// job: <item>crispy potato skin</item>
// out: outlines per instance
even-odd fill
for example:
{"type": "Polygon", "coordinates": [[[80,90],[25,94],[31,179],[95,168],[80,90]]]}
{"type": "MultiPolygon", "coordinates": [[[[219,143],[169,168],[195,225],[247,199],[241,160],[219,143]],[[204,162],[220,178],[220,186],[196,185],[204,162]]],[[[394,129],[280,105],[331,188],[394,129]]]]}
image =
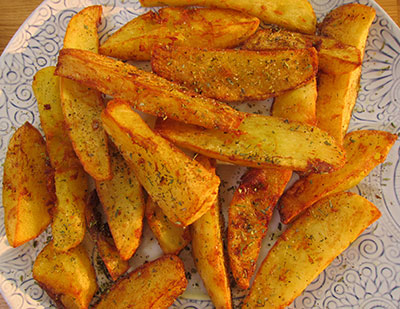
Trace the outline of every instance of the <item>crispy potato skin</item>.
{"type": "MultiPolygon", "coordinates": [[[[60,84],[60,91],[61,103],[66,127],[74,149],[81,162],[83,167],[87,173],[97,180],[106,180],[112,177],[110,166],[110,160],[108,152],[108,145],[106,135],[101,125],[100,115],[104,107],[101,95],[98,91],[94,90],[70,80],[65,79],[61,79],[60,84]]],[[[91,6],[84,9],[72,17],[68,25],[64,39],[64,48],[74,48],[98,53],[98,43],[97,26],[100,22],[102,11],[102,6],[91,6]]]]}
{"type": "Polygon", "coordinates": [[[88,179],[74,151],[66,129],[61,105],[60,92],[60,78],[54,75],[55,67],[49,67],[38,71],[35,75],[32,87],[38,103],[41,122],[46,138],[46,145],[50,158],[51,163],[54,170],[56,206],[52,211],[53,218],[52,227],[52,231],[54,238],[54,249],[61,251],[66,251],[79,244],[83,239],[85,232],[84,210],[85,208],[88,189],[88,179]]]}
{"type": "Polygon", "coordinates": [[[163,118],[169,118],[210,128],[215,128],[229,132],[236,131],[246,114],[237,111],[226,104],[201,96],[182,87],[172,83],[154,74],[140,70],[131,65],[89,52],[79,50],[65,49],[60,51],[60,55],[55,74],[61,76],[73,79],[86,85],[116,98],[126,100],[132,107],[144,112],[163,118]]]}
{"type": "Polygon", "coordinates": [[[310,174],[305,177],[298,180],[281,198],[279,210],[282,222],[286,224],[290,223],[301,213],[313,204],[322,198],[330,194],[346,190],[357,185],[365,177],[379,164],[384,162],[391,148],[397,139],[396,135],[384,131],[366,130],[359,130],[347,134],[344,140],[344,148],[346,152],[346,163],[342,168],[329,174],[310,174]]]}
{"type": "Polygon", "coordinates": [[[45,142],[40,132],[29,123],[27,122],[13,134],[10,140],[4,164],[3,185],[2,195],[4,210],[4,224],[6,231],[7,240],[12,247],[16,247],[25,243],[41,234],[51,222],[51,218],[49,211],[54,205],[54,183],[53,172],[50,166],[46,150],[45,142]]]}
{"type": "Polygon", "coordinates": [[[232,9],[255,16],[267,24],[275,24],[291,30],[305,33],[314,34],[316,27],[316,16],[310,3],[305,0],[298,0],[289,2],[282,0],[269,0],[257,1],[235,0],[152,0],[140,0],[141,6],[195,6],[216,7],[226,9],[232,9]]]}
{"type": "Polygon", "coordinates": [[[318,68],[317,51],[312,47],[308,49],[255,51],[239,50],[214,50],[172,45],[173,46],[156,46],[153,50],[151,62],[153,71],[165,78],[189,88],[202,95],[226,102],[236,102],[250,100],[261,100],[279,95],[289,90],[297,88],[310,82],[316,75],[318,68]]]}
{"type": "MultiPolygon", "coordinates": [[[[341,144],[348,128],[353,108],[357,99],[361,74],[361,66],[355,70],[349,73],[337,75],[321,73],[319,77],[317,105],[317,114],[318,126],[329,133],[341,144]]],[[[338,40],[340,42],[354,46],[360,50],[361,60],[363,59],[365,46],[370,27],[375,17],[375,10],[368,6],[357,4],[347,4],[333,10],[328,14],[320,25],[319,30],[321,34],[338,40]]]]}
{"type": "Polygon", "coordinates": [[[315,204],[293,223],[280,237],[268,254],[256,276],[254,283],[244,301],[242,308],[286,308],[317,276],[371,224],[379,218],[381,214],[375,206],[364,198],[353,193],[342,192],[328,196],[315,204]]]}
{"type": "MultiPolygon", "coordinates": [[[[213,303],[216,308],[232,308],[231,292],[227,272],[227,266],[225,262],[223,239],[222,240],[223,220],[218,199],[216,199],[210,209],[200,218],[190,226],[190,230],[192,237],[192,254],[198,271],[203,281],[209,295],[213,303]]],[[[215,173],[215,160],[200,155],[196,159],[208,170],[215,173]]]]}
{"type": "Polygon", "coordinates": [[[191,236],[189,228],[184,228],[176,225],[171,222],[164,214],[161,208],[149,197],[148,197],[145,210],[145,215],[148,223],[152,231],[157,239],[159,244],[161,248],[165,254],[179,254],[180,251],[189,244],[191,240],[191,236]]]}
{"type": "Polygon", "coordinates": [[[318,69],[323,72],[337,75],[351,72],[362,65],[360,50],[353,46],[345,44],[339,40],[323,36],[307,35],[289,31],[275,27],[267,27],[264,29],[260,29],[246,41],[242,44],[242,49],[258,51],[276,49],[280,50],[295,49],[315,47],[318,52],[318,69]]]}
{"type": "Polygon", "coordinates": [[[102,223],[101,213],[99,211],[100,203],[96,191],[92,191],[85,209],[85,216],[87,229],[93,242],[97,245],[98,252],[106,267],[112,279],[115,281],[129,269],[129,262],[122,259],[111,236],[108,232],[107,225],[102,223]]]}
{"type": "Polygon", "coordinates": [[[108,294],[103,296],[96,308],[100,309],[105,308],[119,308],[123,309],[127,308],[148,309],[152,308],[157,309],[169,308],[178,296],[182,294],[187,286],[187,282],[183,263],[177,256],[171,255],[165,255],[160,258],[152,262],[147,263],[133,271],[125,278],[121,280],[114,285],[108,294]]]}
{"type": "Polygon", "coordinates": [[[116,246],[123,260],[129,260],[139,246],[142,233],[145,204],[143,190],[138,180],[133,171],[113,144],[110,147],[111,166],[113,177],[111,180],[101,181],[96,181],[96,189],[104,210],[110,230],[116,246]]]}
{"type": "Polygon", "coordinates": [[[137,113],[132,110],[128,103],[120,100],[112,100],[108,105],[102,115],[103,124],[107,132],[112,138],[114,142],[120,149],[124,157],[136,175],[139,181],[154,201],[160,206],[167,217],[175,224],[181,226],[188,226],[203,215],[211,206],[217,196],[220,181],[218,177],[207,170],[198,163],[187,156],[172,144],[150,129],[137,113]]]}
{"type": "Polygon", "coordinates": [[[333,138],[315,127],[275,117],[248,114],[239,128],[241,135],[227,133],[215,130],[209,130],[169,120],[163,121],[159,120],[156,125],[156,129],[162,136],[183,147],[216,159],[235,164],[258,168],[283,167],[299,171],[328,172],[338,168],[344,164],[344,153],[342,147],[337,145],[333,138]]]}
{"type": "Polygon", "coordinates": [[[258,258],[262,240],[265,236],[276,204],[292,175],[291,170],[275,168],[269,169],[252,169],[243,175],[240,185],[236,191],[229,207],[228,237],[228,250],[230,265],[235,280],[240,288],[245,289],[249,288],[250,280],[256,269],[256,262],[258,258]]]}
{"type": "Polygon", "coordinates": [[[106,40],[99,50],[100,54],[102,54],[125,60],[150,60],[153,46],[161,44],[164,45],[171,43],[188,46],[216,48],[231,48],[240,44],[253,34],[256,30],[259,24],[259,19],[238,11],[212,8],[186,8],[170,7],[161,9],[156,13],[151,11],[132,20],[122,27],[106,40]]]}
{"type": "Polygon", "coordinates": [[[54,249],[52,241],[45,246],[36,259],[33,268],[33,277],[48,294],[60,307],[71,308],[79,308],[83,309],[88,308],[91,301],[97,289],[96,276],[92,265],[88,255],[84,248],[80,245],[66,252],[59,252],[54,249]]]}

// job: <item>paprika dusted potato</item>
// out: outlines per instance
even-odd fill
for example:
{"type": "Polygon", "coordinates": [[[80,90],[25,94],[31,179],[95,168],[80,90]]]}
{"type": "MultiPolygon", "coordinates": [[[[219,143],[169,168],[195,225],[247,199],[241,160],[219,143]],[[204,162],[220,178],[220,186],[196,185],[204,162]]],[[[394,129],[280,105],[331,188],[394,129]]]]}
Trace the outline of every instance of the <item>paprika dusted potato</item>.
{"type": "Polygon", "coordinates": [[[343,167],[329,174],[310,174],[298,180],[281,198],[279,210],[282,222],[286,224],[292,222],[294,218],[320,199],[330,194],[346,190],[355,186],[363,179],[379,164],[384,162],[391,148],[397,139],[397,136],[388,132],[372,130],[359,130],[347,134],[344,139],[344,148],[346,152],[346,162],[343,167]]]}
{"type": "Polygon", "coordinates": [[[78,308],[83,309],[88,308],[91,301],[97,289],[96,276],[89,257],[83,246],[79,245],[66,252],[60,252],[55,249],[52,241],[44,247],[35,260],[33,267],[33,277],[47,293],[59,306],[67,308],[78,308]]]}
{"type": "Polygon", "coordinates": [[[53,198],[54,190],[54,180],[52,171],[48,161],[45,142],[39,131],[27,122],[13,134],[9,144],[4,164],[3,185],[4,224],[8,242],[13,247],[19,246],[38,236],[51,223],[51,217],[49,212],[55,202],[53,198]]]}
{"type": "Polygon", "coordinates": [[[313,47],[306,49],[257,51],[237,50],[213,50],[173,45],[175,46],[162,46],[154,48],[151,61],[153,71],[165,78],[189,88],[196,92],[208,97],[227,102],[240,102],[248,100],[261,100],[279,95],[287,91],[301,87],[314,79],[318,69],[317,52],[313,47]]]}
{"type": "Polygon", "coordinates": [[[124,308],[150,309],[163,309],[169,308],[178,296],[182,294],[187,286],[187,282],[183,263],[176,255],[164,255],[156,260],[145,264],[129,274],[129,275],[115,284],[107,294],[102,296],[100,303],[95,307],[99,309],[106,308],[126,309],[124,308]]]}
{"type": "Polygon", "coordinates": [[[170,221],[179,226],[188,226],[203,215],[211,206],[217,197],[220,180],[216,175],[207,170],[197,162],[190,158],[172,144],[150,129],[137,113],[125,102],[119,99],[109,102],[102,115],[103,124],[107,132],[121,151],[124,157],[151,198],[158,204],[170,221]]]}
{"type": "Polygon", "coordinates": [[[219,160],[235,164],[258,168],[265,168],[278,166],[300,171],[330,172],[344,165],[345,156],[342,147],[337,144],[331,136],[315,127],[297,122],[291,122],[285,119],[275,117],[252,114],[248,114],[238,129],[241,134],[228,133],[217,130],[206,129],[167,119],[166,121],[159,120],[156,126],[157,131],[163,136],[180,146],[219,160]]]}
{"type": "Polygon", "coordinates": [[[99,52],[102,54],[125,60],[150,60],[151,56],[151,52],[154,45],[163,45],[171,43],[188,46],[220,48],[231,48],[236,46],[243,42],[255,32],[259,24],[259,19],[238,11],[223,9],[209,8],[198,8],[194,9],[186,8],[176,8],[170,7],[161,9],[156,13],[150,11],[143,15],[136,17],[110,36],[100,47],[99,52]]]}
{"type": "Polygon", "coordinates": [[[269,252],[256,275],[254,282],[241,308],[285,308],[340,254],[370,225],[380,217],[381,213],[374,205],[361,196],[347,192],[340,192],[326,197],[315,204],[301,216],[283,233],[269,252]]]}
{"type": "Polygon", "coordinates": [[[237,111],[226,104],[196,94],[176,84],[170,82],[154,74],[140,70],[129,64],[90,52],[73,49],[65,49],[60,51],[57,67],[55,74],[72,79],[116,98],[127,101],[132,107],[149,114],[164,118],[169,118],[210,128],[215,128],[227,131],[235,131],[246,115],[237,111]]]}
{"type": "Polygon", "coordinates": [[[310,3],[306,0],[294,0],[290,1],[280,0],[267,0],[259,1],[237,0],[154,0],[139,0],[143,6],[159,6],[163,5],[176,6],[200,6],[224,8],[232,9],[255,16],[267,24],[275,24],[295,31],[312,34],[315,32],[316,24],[316,16],[310,3]]]}

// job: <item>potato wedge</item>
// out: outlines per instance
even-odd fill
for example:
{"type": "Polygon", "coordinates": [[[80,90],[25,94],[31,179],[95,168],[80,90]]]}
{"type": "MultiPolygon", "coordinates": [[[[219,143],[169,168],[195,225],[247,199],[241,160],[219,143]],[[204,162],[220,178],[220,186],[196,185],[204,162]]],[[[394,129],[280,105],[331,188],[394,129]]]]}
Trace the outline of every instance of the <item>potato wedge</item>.
{"type": "Polygon", "coordinates": [[[350,73],[339,75],[324,74],[324,73],[319,74],[318,83],[318,92],[316,108],[316,114],[318,127],[327,132],[339,142],[337,143],[343,143],[343,139],[347,131],[351,117],[353,108],[356,102],[358,95],[361,72],[361,67],[350,73]]]}
{"type": "MultiPolygon", "coordinates": [[[[338,76],[321,73],[319,77],[317,105],[316,113],[319,127],[327,132],[334,137],[339,143],[343,143],[343,138],[347,131],[353,108],[357,98],[361,73],[361,67],[352,72],[338,76]]],[[[363,58],[366,41],[370,27],[375,17],[375,10],[368,6],[357,4],[348,4],[335,9],[329,13],[319,27],[320,33],[329,37],[334,38],[345,44],[353,45],[360,50],[362,60],[363,58]]]]}
{"type": "Polygon", "coordinates": [[[243,13],[231,10],[200,8],[193,9],[172,8],[162,8],[156,13],[151,11],[132,20],[125,25],[109,37],[99,48],[99,53],[102,54],[125,60],[150,60],[153,46],[161,44],[165,45],[171,43],[189,46],[216,48],[231,48],[236,46],[243,42],[255,32],[259,24],[259,19],[243,13]]]}
{"type": "MultiPolygon", "coordinates": [[[[216,308],[232,308],[232,300],[224,254],[224,248],[222,236],[223,224],[223,220],[218,199],[216,199],[210,209],[200,218],[190,226],[190,230],[192,237],[192,254],[198,271],[203,281],[209,295],[213,303],[216,308]]],[[[208,170],[215,173],[216,162],[204,156],[198,156],[196,160],[204,166],[208,170]]]]}
{"type": "Polygon", "coordinates": [[[80,245],[67,252],[61,253],[54,249],[53,242],[49,242],[39,254],[36,259],[33,266],[33,277],[47,293],[60,307],[67,308],[88,308],[91,301],[97,289],[95,272],[88,255],[84,248],[80,245]]]}
{"type": "Polygon", "coordinates": [[[118,151],[115,146],[110,146],[111,166],[113,177],[111,180],[101,181],[96,181],[96,187],[99,198],[103,206],[103,209],[107,219],[108,224],[116,246],[123,260],[129,260],[135,252],[139,245],[142,233],[144,212],[145,205],[143,191],[139,182],[133,171],[118,151]]]}
{"type": "Polygon", "coordinates": [[[102,224],[102,217],[99,211],[100,203],[96,191],[93,190],[89,198],[87,206],[85,210],[85,214],[87,229],[93,242],[96,244],[98,252],[111,278],[115,281],[129,269],[129,262],[122,259],[111,236],[107,223],[102,224]]]}
{"type": "Polygon", "coordinates": [[[316,111],[317,89],[317,83],[315,77],[311,82],[297,89],[289,91],[275,98],[272,107],[272,114],[274,117],[278,117],[312,125],[316,125],[316,111]]]}
{"type": "MultiPolygon", "coordinates": [[[[60,84],[60,93],[63,112],[65,121],[73,147],[85,170],[89,174],[96,180],[103,180],[112,178],[110,166],[110,159],[108,153],[108,145],[106,135],[101,125],[100,114],[104,108],[104,104],[100,93],[68,79],[61,79],[60,84]]],[[[68,25],[64,39],[64,48],[74,48],[88,50],[94,52],[98,51],[98,44],[97,26],[100,22],[102,11],[102,6],[91,6],[84,9],[72,17],[68,25]]]]}
{"type": "Polygon", "coordinates": [[[60,78],[54,75],[55,67],[51,66],[39,70],[35,75],[32,83],[32,87],[37,101],[41,123],[45,136],[47,149],[52,167],[59,171],[82,166],[74,151],[65,126],[60,99],[60,88],[59,84],[60,78]]]}
{"type": "Polygon", "coordinates": [[[317,54],[315,48],[294,50],[264,51],[228,50],[208,50],[176,45],[172,46],[157,46],[153,49],[151,63],[153,71],[159,75],[169,80],[180,84],[208,97],[227,102],[234,102],[250,100],[261,100],[279,95],[286,91],[300,87],[310,82],[316,75],[318,68],[317,54]]]}
{"type": "Polygon", "coordinates": [[[43,138],[39,131],[27,122],[17,130],[10,139],[4,165],[2,200],[4,209],[4,224],[6,231],[7,240],[12,247],[17,247],[35,238],[42,233],[51,222],[51,218],[49,211],[53,206],[55,202],[52,194],[54,183],[53,174],[48,160],[45,143],[43,138]]]}
{"type": "MultiPolygon", "coordinates": [[[[259,254],[261,243],[267,232],[270,219],[277,203],[292,175],[292,170],[281,168],[269,168],[263,170],[255,169],[251,169],[242,176],[241,182],[235,193],[229,207],[228,234],[228,251],[231,270],[236,282],[241,289],[249,289],[250,281],[255,271],[257,261],[259,254]]],[[[283,95],[276,98],[272,108],[272,115],[283,118],[310,124],[314,124],[316,120],[315,115],[315,106],[317,94],[316,89],[316,82],[314,78],[312,82],[296,90],[289,91],[283,95]]]]}
{"type": "Polygon", "coordinates": [[[81,243],[84,237],[86,229],[85,222],[85,214],[84,214],[88,192],[88,180],[87,175],[82,168],[72,168],[68,170],[55,171],[55,184],[57,199],[56,207],[52,209],[53,220],[52,224],[53,244],[54,249],[58,251],[65,252],[75,247],[81,243]]]}
{"type": "Polygon", "coordinates": [[[328,37],[333,38],[345,44],[354,46],[361,51],[361,59],[363,58],[365,46],[369,31],[369,29],[375,17],[376,13],[374,8],[360,4],[353,3],[349,4],[343,5],[333,10],[325,16],[324,20],[319,24],[318,29],[321,34],[328,37]]]}
{"type": "Polygon", "coordinates": [[[257,274],[253,285],[244,301],[243,308],[286,308],[317,276],[371,224],[379,218],[381,214],[375,206],[364,198],[353,193],[342,192],[327,197],[315,204],[288,228],[280,237],[268,254],[257,274]]]}
{"type": "Polygon", "coordinates": [[[133,111],[127,102],[119,100],[110,101],[102,116],[103,124],[107,132],[121,151],[125,159],[133,170],[139,181],[151,197],[161,208],[170,221],[181,226],[186,226],[192,223],[200,217],[210,208],[217,196],[220,181],[218,177],[207,170],[198,163],[188,157],[166,140],[151,130],[138,114],[133,111]]]}
{"type": "Polygon", "coordinates": [[[329,172],[344,165],[344,151],[329,135],[315,127],[274,117],[249,114],[239,128],[241,134],[231,134],[216,130],[209,130],[169,120],[163,121],[159,120],[156,126],[157,131],[163,136],[180,146],[222,161],[256,168],[283,167],[299,171],[329,172]]]}
{"type": "Polygon", "coordinates": [[[78,245],[83,239],[86,230],[84,218],[84,211],[86,203],[88,184],[87,176],[84,171],[74,151],[66,129],[61,106],[60,91],[59,86],[60,82],[60,78],[54,75],[55,67],[49,67],[41,70],[36,73],[32,85],[33,90],[37,100],[41,122],[46,138],[46,144],[52,165],[55,170],[55,194],[57,198],[56,206],[52,212],[53,216],[52,229],[54,240],[54,247],[60,251],[66,251],[73,247],[78,245]]]}
{"type": "Polygon", "coordinates": [[[248,289],[250,285],[250,281],[255,271],[262,241],[266,234],[268,229],[268,225],[274,211],[276,204],[292,175],[292,171],[281,168],[273,168],[269,169],[252,169],[243,175],[240,185],[236,191],[229,206],[228,238],[228,253],[231,270],[236,282],[241,289],[248,289]]]}
{"type": "Polygon", "coordinates": [[[281,198],[279,210],[282,222],[286,224],[291,222],[301,213],[313,204],[322,198],[330,194],[346,190],[355,186],[375,168],[379,164],[384,162],[391,148],[397,139],[397,135],[382,131],[368,130],[360,130],[346,134],[344,141],[344,148],[346,152],[346,163],[342,168],[329,174],[311,174],[297,181],[281,198]]]}
{"type": "Polygon", "coordinates": [[[242,44],[242,49],[261,51],[264,50],[280,50],[295,49],[315,47],[318,52],[318,62],[319,70],[326,73],[335,74],[342,74],[351,72],[360,67],[362,62],[361,57],[360,50],[354,46],[345,44],[338,40],[322,36],[311,35],[307,35],[289,31],[275,27],[267,27],[258,31],[246,41],[242,44]]]}
{"type": "Polygon", "coordinates": [[[200,96],[151,73],[144,72],[131,65],[89,52],[77,50],[62,50],[58,59],[58,63],[55,74],[75,80],[116,98],[123,99],[130,103],[132,107],[144,112],[163,118],[167,117],[188,123],[191,123],[209,128],[216,128],[226,131],[235,131],[244,118],[244,114],[239,112],[225,104],[211,99],[200,96]]]}
{"type": "Polygon", "coordinates": [[[182,294],[187,286],[187,282],[183,263],[177,256],[171,255],[165,255],[160,258],[152,262],[147,263],[130,273],[128,277],[121,280],[113,286],[111,290],[107,295],[103,296],[101,302],[95,307],[99,309],[106,308],[124,309],[127,308],[148,309],[152,308],[157,309],[169,308],[178,296],[182,294]]]}
{"type": "Polygon", "coordinates": [[[174,224],[165,216],[161,208],[149,197],[146,204],[145,213],[147,221],[161,248],[165,254],[179,254],[180,251],[190,243],[191,240],[190,229],[181,227],[174,224]]]}
{"type": "Polygon", "coordinates": [[[275,24],[295,31],[312,34],[315,32],[316,24],[316,16],[310,3],[306,0],[296,0],[288,2],[284,0],[275,0],[253,1],[252,2],[244,0],[189,0],[140,0],[141,5],[146,7],[153,6],[189,6],[187,5],[196,6],[215,7],[227,9],[232,9],[250,14],[259,18],[267,24],[275,24]]]}

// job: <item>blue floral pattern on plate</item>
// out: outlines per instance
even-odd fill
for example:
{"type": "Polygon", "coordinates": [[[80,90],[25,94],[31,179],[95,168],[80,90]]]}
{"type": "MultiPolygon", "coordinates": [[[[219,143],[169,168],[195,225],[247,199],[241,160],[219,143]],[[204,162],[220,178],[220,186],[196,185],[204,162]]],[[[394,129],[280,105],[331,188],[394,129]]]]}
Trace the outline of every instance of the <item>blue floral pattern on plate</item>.
{"type": "MultiPolygon", "coordinates": [[[[398,141],[390,152],[386,163],[374,169],[362,183],[351,190],[362,195],[378,206],[382,213],[382,217],[370,227],[313,282],[288,308],[399,308],[400,300],[400,145],[398,141]]],[[[148,11],[148,8],[142,8],[137,0],[46,0],[35,10],[18,31],[0,58],[0,163],[4,162],[8,142],[15,129],[27,121],[40,128],[37,106],[31,87],[33,76],[39,69],[56,64],[58,52],[62,47],[63,37],[70,18],[85,6],[100,4],[104,6],[104,18],[99,29],[102,42],[110,34],[131,19],[148,11]]],[[[370,32],[366,49],[360,92],[353,114],[350,129],[377,129],[399,133],[400,121],[400,30],[382,9],[372,0],[351,1],[347,0],[310,0],[319,20],[329,11],[341,5],[352,2],[356,2],[372,6],[376,9],[377,15],[370,32]]],[[[51,300],[35,282],[31,274],[33,262],[50,235],[49,231],[42,234],[39,238],[16,249],[9,247],[5,235],[3,208],[0,213],[0,289],[4,297],[12,308],[48,308],[54,306],[51,300]]],[[[209,300],[202,300],[179,298],[171,308],[202,309],[214,307],[209,300]]],[[[235,298],[236,307],[240,302],[240,298],[235,298]]],[[[1,164],[0,173],[4,170],[1,164]]]]}

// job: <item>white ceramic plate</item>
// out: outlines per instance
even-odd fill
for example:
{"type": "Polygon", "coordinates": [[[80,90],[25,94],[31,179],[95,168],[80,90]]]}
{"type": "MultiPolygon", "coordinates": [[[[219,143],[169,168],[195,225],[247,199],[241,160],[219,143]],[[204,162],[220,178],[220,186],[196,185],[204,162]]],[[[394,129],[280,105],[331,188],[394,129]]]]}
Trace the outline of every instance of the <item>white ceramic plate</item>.
{"type": "MultiPolygon", "coordinates": [[[[370,227],[311,284],[302,295],[297,298],[289,308],[399,308],[400,300],[400,184],[399,149],[400,143],[396,143],[385,164],[379,166],[354,190],[377,205],[382,213],[382,217],[370,227]]],[[[0,58],[0,161],[4,162],[8,142],[14,130],[27,121],[40,128],[37,106],[31,87],[33,76],[41,68],[55,64],[69,18],[84,7],[94,4],[104,5],[104,18],[100,28],[101,40],[131,19],[148,11],[135,0],[46,0],[32,14],[21,27],[0,58]]],[[[377,129],[398,133],[400,124],[400,30],[380,7],[375,2],[367,0],[352,1],[348,0],[310,0],[319,19],[332,9],[346,3],[357,2],[375,7],[377,15],[371,29],[366,51],[361,82],[361,89],[350,126],[351,130],[362,129],[377,129]]],[[[11,308],[48,308],[53,306],[49,298],[32,279],[31,270],[34,260],[49,236],[49,232],[42,234],[36,241],[32,241],[16,249],[9,247],[6,239],[3,221],[4,213],[0,208],[0,289],[11,308]]],[[[214,308],[203,294],[204,290],[197,274],[193,273],[185,298],[179,298],[172,308],[214,308]]],[[[132,261],[133,268],[145,260],[151,260],[162,253],[154,242],[150,231],[146,229],[144,242],[132,261]]],[[[243,168],[220,167],[219,172],[226,180],[222,189],[223,198],[229,202],[243,168]]],[[[271,223],[270,231],[263,245],[263,257],[280,231],[276,214],[271,223]]],[[[189,252],[184,250],[181,256],[186,262],[187,272],[192,270],[189,252]]],[[[253,105],[250,110],[267,109],[267,105],[253,105]]],[[[93,261],[97,264],[96,251],[91,249],[93,261]]],[[[235,298],[241,294],[234,292],[235,298]]]]}

